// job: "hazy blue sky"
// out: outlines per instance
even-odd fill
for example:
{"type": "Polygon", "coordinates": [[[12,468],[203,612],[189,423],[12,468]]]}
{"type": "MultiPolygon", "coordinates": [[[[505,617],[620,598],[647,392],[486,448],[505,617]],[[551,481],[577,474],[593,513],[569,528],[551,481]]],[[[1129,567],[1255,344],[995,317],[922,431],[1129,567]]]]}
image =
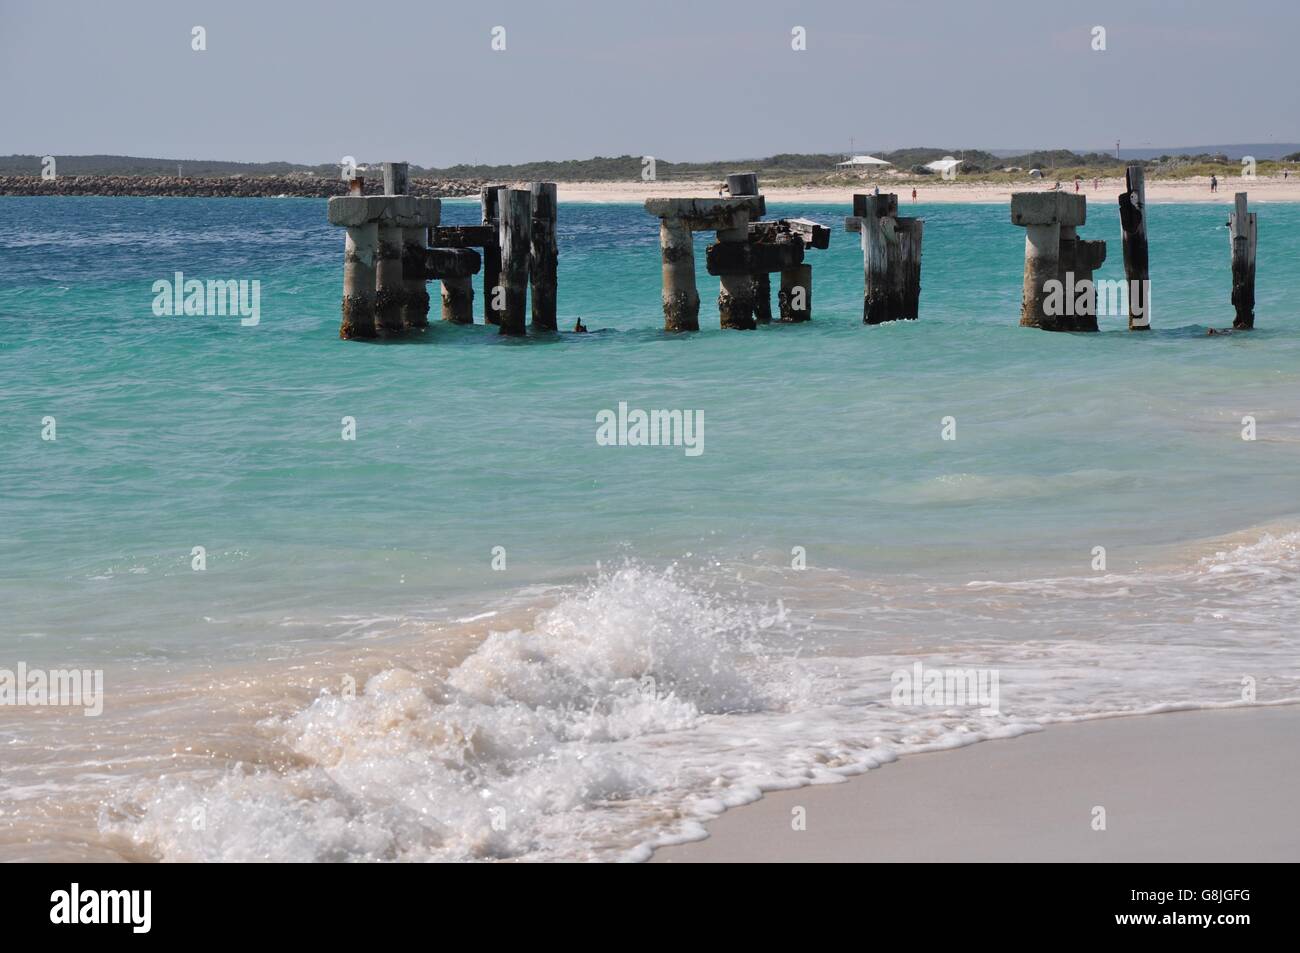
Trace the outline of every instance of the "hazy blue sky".
{"type": "Polygon", "coordinates": [[[780,152],[843,151],[926,145],[949,147],[1133,147],[1300,140],[1300,0],[1070,2],[1003,0],[880,2],[869,0],[657,0],[344,3],[0,0],[0,154],[125,154],[186,158],[327,162],[351,153],[363,162],[391,156],[426,165],[637,154],[670,160],[755,157],[780,152]],[[206,27],[207,50],[191,50],[191,28],[206,27]],[[491,50],[491,29],[505,26],[506,51],[491,50]],[[794,26],[806,28],[807,51],[790,48],[794,26]],[[1093,51],[1091,30],[1106,27],[1107,51],[1093,51]]]}

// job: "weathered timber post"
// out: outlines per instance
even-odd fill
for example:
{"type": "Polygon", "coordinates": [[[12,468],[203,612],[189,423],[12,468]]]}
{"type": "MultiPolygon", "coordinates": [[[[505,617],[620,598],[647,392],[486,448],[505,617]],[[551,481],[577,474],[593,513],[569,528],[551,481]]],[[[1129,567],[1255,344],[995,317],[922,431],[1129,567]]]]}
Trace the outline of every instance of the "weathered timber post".
{"type": "Polygon", "coordinates": [[[749,216],[762,216],[766,204],[761,196],[738,198],[649,198],[644,207],[648,213],[660,219],[660,236],[663,284],[662,297],[666,331],[698,331],[699,295],[696,287],[692,232],[706,230],[739,230],[745,233],[744,243],[747,248],[749,216]]]}
{"type": "Polygon", "coordinates": [[[1076,293],[1075,304],[1076,308],[1072,330],[1084,332],[1095,332],[1099,330],[1097,320],[1097,295],[1093,277],[1094,271],[1104,263],[1106,256],[1106,241],[1077,239],[1073,251],[1073,272],[1075,288],[1086,287],[1087,292],[1083,300],[1083,308],[1079,310],[1079,299],[1076,293]]]}
{"type": "Polygon", "coordinates": [[[854,194],[853,199],[853,215],[845,220],[846,231],[860,231],[864,262],[864,323],[873,325],[895,320],[915,320],[919,315],[919,305],[923,220],[897,216],[897,195],[892,193],[878,194],[854,194]]]}
{"type": "MultiPolygon", "coordinates": [[[[426,229],[421,227],[402,227],[401,232],[401,256],[404,276],[400,315],[403,327],[409,330],[422,330],[428,327],[429,297],[425,281],[419,274],[425,246],[426,229]]],[[[382,167],[385,195],[409,195],[409,165],[405,162],[385,162],[382,167]]]]}
{"type": "MultiPolygon", "coordinates": [[[[752,295],[755,323],[760,324],[772,323],[770,274],[766,272],[752,274],[752,295]]],[[[727,192],[733,197],[759,196],[757,173],[749,172],[726,175],[727,192]]]]}
{"type": "Polygon", "coordinates": [[[480,194],[482,224],[489,227],[493,238],[483,246],[482,282],[484,301],[484,315],[485,323],[491,325],[500,325],[500,317],[497,305],[500,299],[496,292],[500,284],[501,260],[501,251],[499,241],[499,228],[498,193],[504,187],[500,185],[489,185],[482,188],[480,194]]]}
{"type": "Polygon", "coordinates": [[[557,312],[556,303],[558,251],[556,237],[557,211],[557,188],[555,183],[534,181],[531,185],[532,215],[530,251],[531,305],[532,326],[535,331],[557,331],[557,312]]]}
{"type": "Polygon", "coordinates": [[[919,314],[919,305],[922,246],[924,220],[917,218],[897,218],[895,228],[897,240],[896,262],[891,254],[891,298],[898,303],[903,320],[916,320],[919,314]]]}
{"type": "Polygon", "coordinates": [[[328,206],[329,223],[347,228],[345,244],[343,309],[340,337],[346,339],[375,337],[385,332],[394,333],[402,329],[401,307],[408,278],[402,256],[403,234],[406,229],[421,231],[428,226],[437,224],[440,214],[440,202],[435,199],[418,199],[408,196],[373,196],[349,195],[330,198],[328,206]],[[390,324],[382,327],[377,319],[381,303],[391,308],[385,314],[390,324]],[[380,293],[386,288],[396,291],[390,299],[384,299],[380,293]],[[389,242],[390,258],[383,255],[384,238],[389,242]],[[399,311],[390,310],[395,301],[399,311]]]}
{"type": "Polygon", "coordinates": [[[1231,250],[1231,262],[1232,280],[1231,301],[1235,309],[1233,328],[1239,330],[1254,329],[1255,284],[1257,239],[1257,214],[1248,212],[1247,193],[1235,193],[1234,210],[1230,215],[1228,222],[1231,250]]]}
{"type": "Polygon", "coordinates": [[[1150,330],[1149,269],[1146,204],[1143,166],[1130,164],[1126,170],[1126,192],[1119,196],[1124,263],[1128,292],[1129,330],[1150,330]]]}
{"type": "Polygon", "coordinates": [[[524,335],[526,328],[526,313],[529,273],[529,251],[531,239],[531,191],[524,189],[501,188],[498,192],[498,211],[500,219],[499,242],[501,253],[500,285],[503,289],[504,308],[498,315],[502,334],[515,336],[524,335]]]}
{"type": "Polygon", "coordinates": [[[806,262],[782,270],[779,297],[780,320],[784,322],[803,322],[811,319],[812,303],[812,266],[806,262]]]}
{"type": "Polygon", "coordinates": [[[1063,273],[1073,272],[1078,243],[1077,227],[1085,223],[1086,199],[1082,196],[1053,191],[1014,193],[1011,198],[1011,222],[1026,229],[1025,257],[1020,325],[1054,331],[1073,331],[1072,303],[1067,307],[1062,279],[1063,273]],[[1068,228],[1070,235],[1066,243],[1068,261],[1061,258],[1062,232],[1068,228]]]}

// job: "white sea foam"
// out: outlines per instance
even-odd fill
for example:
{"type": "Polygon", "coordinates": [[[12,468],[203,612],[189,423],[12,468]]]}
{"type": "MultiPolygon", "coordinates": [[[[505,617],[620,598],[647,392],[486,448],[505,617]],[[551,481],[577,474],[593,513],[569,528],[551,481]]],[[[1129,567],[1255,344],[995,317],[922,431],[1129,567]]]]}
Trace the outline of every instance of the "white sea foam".
{"type": "Polygon", "coordinates": [[[1242,705],[1242,678],[1255,681],[1260,704],[1300,697],[1295,634],[1284,629],[1296,607],[1296,535],[1226,550],[1174,573],[1112,574],[1097,578],[957,587],[923,607],[912,592],[904,610],[873,606],[896,629],[907,619],[938,627],[955,617],[971,623],[965,635],[911,654],[906,637],[882,650],[833,655],[794,614],[686,584],[677,573],[632,566],[608,573],[539,614],[531,626],[491,633],[457,666],[441,673],[392,668],[370,678],[354,699],[326,693],[295,715],[263,723],[263,729],[284,748],[283,767],[241,765],[184,780],[143,783],[103,824],[154,856],[171,860],[298,860],[643,859],[653,845],[701,837],[700,821],[773,790],[842,780],[911,752],[946,748],[1033,731],[1050,722],[1185,708],[1242,705]],[[974,707],[896,707],[890,704],[890,673],[916,661],[928,667],[996,668],[1001,679],[1001,713],[987,716],[974,707]],[[1088,631],[1099,591],[1134,591],[1149,609],[1107,616],[1104,631],[1088,631]],[[1050,610],[1052,638],[1037,638],[1021,616],[1050,610]],[[203,828],[185,822],[202,809],[203,828]]]}

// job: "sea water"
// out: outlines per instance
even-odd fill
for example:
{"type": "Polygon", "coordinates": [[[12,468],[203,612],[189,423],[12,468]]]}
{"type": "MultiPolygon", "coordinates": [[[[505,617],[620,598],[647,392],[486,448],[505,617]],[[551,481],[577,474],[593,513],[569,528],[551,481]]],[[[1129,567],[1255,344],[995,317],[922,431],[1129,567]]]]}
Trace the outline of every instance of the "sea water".
{"type": "MultiPolygon", "coordinates": [[[[1152,206],[1152,332],[1128,333],[1123,316],[1103,316],[1099,335],[1050,334],[1017,327],[1024,237],[1002,205],[911,205],[926,220],[920,321],[862,326],[862,254],[837,205],[772,205],[770,215],[807,216],[833,227],[831,248],[806,254],[813,267],[812,323],[722,333],[697,234],[701,333],[663,333],[657,222],[635,205],[562,203],[559,219],[561,329],[580,319],[592,332],[505,340],[492,327],[441,324],[412,339],[381,344],[337,340],[343,240],[319,200],[6,198],[0,207],[0,665],[103,671],[103,715],[49,706],[0,706],[0,855],[7,859],[639,859],[654,845],[702,835],[700,821],[769,789],[839,781],[907,753],[1036,730],[1053,721],[1160,709],[1277,702],[1300,696],[1300,308],[1300,205],[1261,203],[1256,331],[1207,337],[1232,322],[1226,205],[1152,206]],[[152,286],[174,277],[260,282],[260,317],[155,315],[152,286]],[[971,704],[894,705],[890,690],[916,664],[997,673],[998,711],[971,704]],[[704,451],[598,440],[600,421],[621,408],[691,413],[704,451]]],[[[1100,278],[1123,278],[1115,197],[1093,194],[1084,236],[1109,242],[1100,278]]],[[[445,201],[444,224],[475,223],[478,203],[445,201]]]]}

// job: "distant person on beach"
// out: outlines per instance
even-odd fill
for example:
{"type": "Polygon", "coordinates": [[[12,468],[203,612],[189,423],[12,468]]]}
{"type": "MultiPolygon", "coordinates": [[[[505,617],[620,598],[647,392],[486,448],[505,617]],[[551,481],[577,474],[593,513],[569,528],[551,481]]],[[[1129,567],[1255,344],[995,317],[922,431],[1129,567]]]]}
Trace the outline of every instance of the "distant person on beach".
{"type": "Polygon", "coordinates": [[[878,185],[873,188],[873,194],[878,197],[880,193],[878,185]]]}
{"type": "Polygon", "coordinates": [[[1217,192],[1218,183],[1217,176],[1212,175],[1210,181],[1210,189],[1212,193],[1217,192]]]}
{"type": "Polygon", "coordinates": [[[1098,189],[1099,187],[1099,180],[1096,178],[1094,178],[1093,185],[1094,191],[1098,189]]]}
{"type": "Polygon", "coordinates": [[[1074,190],[1077,195],[1080,190],[1080,179],[1076,177],[1074,181],[1074,190]]]}
{"type": "Polygon", "coordinates": [[[588,333],[588,329],[583,323],[581,317],[579,316],[574,327],[574,333],[588,333]]]}

